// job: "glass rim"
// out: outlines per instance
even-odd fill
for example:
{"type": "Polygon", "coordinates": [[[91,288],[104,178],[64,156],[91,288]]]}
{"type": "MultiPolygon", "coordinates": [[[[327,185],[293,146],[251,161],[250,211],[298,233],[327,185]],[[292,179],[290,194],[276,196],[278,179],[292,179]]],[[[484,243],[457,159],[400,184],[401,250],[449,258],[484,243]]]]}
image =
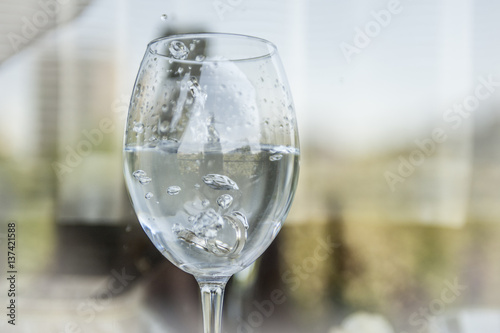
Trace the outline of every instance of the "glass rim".
{"type": "Polygon", "coordinates": [[[175,62],[190,64],[195,64],[226,61],[235,62],[241,62],[258,60],[273,57],[277,52],[277,48],[275,44],[263,38],[243,34],[212,32],[205,32],[201,33],[195,33],[177,34],[154,39],[148,43],[147,48],[149,53],[169,59],[175,62]],[[201,39],[220,38],[218,39],[227,38],[235,38],[243,40],[245,39],[264,44],[268,47],[268,52],[263,52],[262,55],[251,57],[239,57],[235,59],[216,59],[206,58],[200,61],[183,59],[178,59],[166,54],[155,52],[157,51],[152,48],[159,43],[170,40],[197,39],[197,38],[201,39]]]}

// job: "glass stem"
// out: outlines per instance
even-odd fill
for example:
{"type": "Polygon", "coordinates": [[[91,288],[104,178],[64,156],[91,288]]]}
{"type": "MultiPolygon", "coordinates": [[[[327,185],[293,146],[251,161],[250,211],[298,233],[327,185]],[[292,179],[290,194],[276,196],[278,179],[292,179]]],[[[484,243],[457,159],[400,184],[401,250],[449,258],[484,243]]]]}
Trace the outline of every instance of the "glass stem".
{"type": "Polygon", "coordinates": [[[203,316],[204,333],[222,333],[221,323],[222,321],[222,311],[224,292],[228,277],[218,278],[214,280],[208,280],[197,278],[198,283],[200,287],[202,304],[203,316]]]}

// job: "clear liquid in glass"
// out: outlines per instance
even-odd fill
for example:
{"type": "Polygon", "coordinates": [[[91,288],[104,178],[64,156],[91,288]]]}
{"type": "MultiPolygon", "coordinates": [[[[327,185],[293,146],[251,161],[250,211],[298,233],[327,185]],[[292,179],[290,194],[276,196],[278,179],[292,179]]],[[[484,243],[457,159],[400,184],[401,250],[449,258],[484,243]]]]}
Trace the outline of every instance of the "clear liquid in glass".
{"type": "Polygon", "coordinates": [[[259,257],[276,236],[289,210],[297,181],[299,162],[299,149],[282,146],[250,146],[219,149],[207,147],[203,149],[184,149],[175,141],[153,147],[125,147],[125,177],[130,195],[141,225],[157,248],[173,263],[185,271],[194,275],[230,276],[246,267],[259,257]]]}

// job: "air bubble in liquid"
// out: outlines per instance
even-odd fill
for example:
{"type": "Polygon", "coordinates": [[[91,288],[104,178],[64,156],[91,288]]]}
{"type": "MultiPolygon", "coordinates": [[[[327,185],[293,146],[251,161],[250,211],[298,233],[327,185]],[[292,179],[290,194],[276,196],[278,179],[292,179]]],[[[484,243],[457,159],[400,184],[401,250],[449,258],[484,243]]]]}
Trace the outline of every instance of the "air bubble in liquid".
{"type": "Polygon", "coordinates": [[[152,192],[148,192],[145,194],[145,198],[148,200],[152,198],[154,196],[152,192]]]}
{"type": "Polygon", "coordinates": [[[278,161],[282,159],[283,155],[281,154],[273,154],[275,155],[271,155],[269,158],[270,161],[278,161]]]}
{"type": "Polygon", "coordinates": [[[218,190],[238,190],[239,188],[237,184],[227,176],[218,174],[208,174],[204,176],[203,175],[202,179],[205,184],[213,189],[218,190]]]}
{"type": "Polygon", "coordinates": [[[132,176],[133,174],[134,178],[139,179],[143,177],[147,176],[146,172],[142,170],[137,170],[132,173],[132,176]]]}
{"type": "Polygon", "coordinates": [[[226,209],[230,207],[233,201],[233,197],[231,195],[227,194],[223,194],[217,198],[217,203],[221,208],[226,209]]]}
{"type": "Polygon", "coordinates": [[[152,179],[149,177],[146,176],[144,177],[139,178],[139,181],[141,185],[145,185],[151,183],[152,179]]]}
{"type": "Polygon", "coordinates": [[[140,183],[142,185],[144,185],[149,183],[153,180],[152,179],[148,177],[145,171],[141,170],[137,170],[132,173],[133,177],[137,179],[140,183]]]}
{"type": "Polygon", "coordinates": [[[171,195],[173,195],[171,196],[176,195],[180,193],[181,189],[179,186],[170,186],[169,188],[168,186],[166,193],[167,191],[167,194],[171,195]]]}

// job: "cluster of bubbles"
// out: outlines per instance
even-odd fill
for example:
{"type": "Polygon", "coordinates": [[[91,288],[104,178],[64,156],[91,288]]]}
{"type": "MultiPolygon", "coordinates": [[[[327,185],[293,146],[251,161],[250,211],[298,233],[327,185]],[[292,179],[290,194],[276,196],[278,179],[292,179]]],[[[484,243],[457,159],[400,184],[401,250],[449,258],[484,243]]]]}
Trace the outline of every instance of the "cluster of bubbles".
{"type": "MultiPolygon", "coordinates": [[[[173,233],[180,239],[201,249],[218,256],[235,256],[240,253],[246,241],[247,236],[248,222],[246,216],[237,210],[227,214],[218,213],[214,208],[207,208],[211,203],[207,200],[202,200],[202,207],[207,209],[189,217],[190,227],[186,228],[179,224],[175,224],[172,229],[173,233]],[[218,238],[219,232],[225,227],[233,227],[236,237],[234,245],[231,246],[222,242],[218,238]]],[[[208,174],[202,177],[204,184],[214,190],[240,190],[235,181],[224,175],[216,174],[208,174]]],[[[217,205],[223,210],[227,210],[232,205],[234,198],[229,194],[226,193],[219,196],[216,201],[217,205]]],[[[199,189],[200,185],[196,183],[195,188],[199,189]]]]}
{"type": "Polygon", "coordinates": [[[201,237],[208,239],[215,239],[217,236],[217,231],[223,228],[223,219],[212,207],[206,211],[202,212],[190,219],[192,223],[192,230],[196,236],[201,237]]]}
{"type": "MultiPolygon", "coordinates": [[[[219,256],[235,256],[241,251],[246,241],[247,234],[246,231],[249,227],[247,219],[245,215],[237,210],[225,215],[220,214],[211,207],[206,210],[190,216],[188,220],[191,224],[191,228],[185,228],[178,224],[175,224],[172,229],[179,239],[183,240],[200,248],[219,256]],[[236,239],[235,243],[232,247],[218,240],[217,241],[218,232],[225,226],[231,226],[235,231],[236,235],[236,239]]],[[[227,176],[219,174],[207,174],[201,178],[204,184],[214,190],[239,190],[237,183],[227,176]]],[[[216,204],[223,210],[227,210],[232,205],[234,198],[229,194],[225,193],[217,197],[216,204]]],[[[145,171],[139,169],[132,173],[133,177],[142,185],[150,184],[152,180],[145,171]]],[[[173,185],[167,188],[166,193],[172,196],[181,193],[181,187],[173,185]]],[[[155,195],[151,192],[147,192],[145,196],[146,201],[152,199],[155,195]]],[[[202,207],[209,207],[210,203],[209,200],[202,200],[202,207]]],[[[200,184],[195,184],[196,189],[200,188],[200,184]]]]}
{"type": "Polygon", "coordinates": [[[139,181],[141,185],[145,185],[148,184],[153,180],[149,177],[148,177],[146,172],[142,170],[137,170],[132,173],[133,177],[139,181]]]}
{"type": "Polygon", "coordinates": [[[246,218],[241,212],[233,212],[227,215],[220,215],[210,208],[206,211],[194,216],[190,219],[194,225],[190,229],[184,228],[178,224],[173,225],[172,231],[176,234],[178,238],[196,247],[204,250],[217,256],[233,257],[239,254],[245,245],[247,235],[248,223],[246,218]],[[217,239],[218,233],[225,225],[230,225],[235,231],[236,238],[233,247],[217,239]]]}
{"type": "MultiPolygon", "coordinates": [[[[144,170],[137,170],[132,173],[132,174],[135,179],[138,180],[141,185],[146,185],[152,182],[152,180],[147,174],[144,170]]],[[[167,194],[172,195],[176,195],[180,193],[181,189],[179,186],[171,186],[167,188],[167,194]]],[[[148,192],[145,194],[145,198],[149,200],[150,199],[154,197],[154,195],[152,192],[148,192]]]]}

